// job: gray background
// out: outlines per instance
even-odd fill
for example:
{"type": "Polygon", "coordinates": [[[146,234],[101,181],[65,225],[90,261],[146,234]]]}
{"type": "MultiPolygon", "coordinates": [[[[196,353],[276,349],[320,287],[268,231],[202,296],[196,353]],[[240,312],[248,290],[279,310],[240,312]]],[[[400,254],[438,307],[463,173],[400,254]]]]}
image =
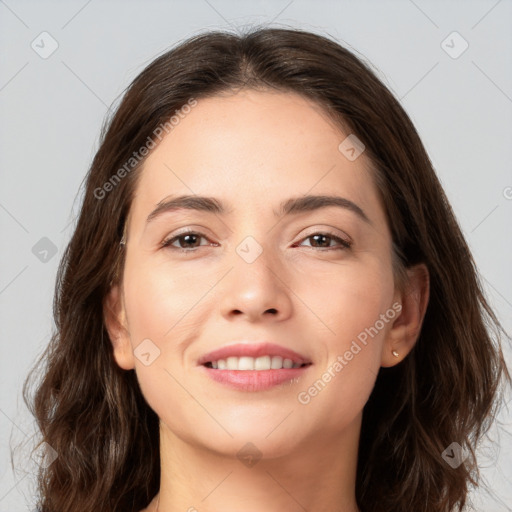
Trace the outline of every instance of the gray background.
{"type": "MultiPolygon", "coordinates": [[[[9,444],[28,446],[35,431],[33,421],[21,398],[21,386],[27,372],[48,341],[52,328],[52,302],[57,265],[71,233],[81,198],[80,185],[98,145],[99,130],[108,107],[148,62],[178,41],[208,29],[235,29],[262,23],[309,30],[334,37],[370,61],[401,102],[418,129],[473,252],[489,298],[506,330],[512,332],[512,272],[511,268],[512,158],[512,2],[508,0],[441,2],[418,0],[348,2],[291,0],[237,2],[233,0],[149,1],[98,1],[38,2],[0,0],[0,113],[1,117],[0,190],[1,259],[0,264],[0,322],[2,355],[0,359],[0,511],[18,512],[32,509],[35,462],[21,455],[16,461],[18,468],[14,474],[10,468],[9,444]],[[52,44],[59,44],[55,52],[48,56],[52,44]]],[[[509,410],[503,410],[481,451],[480,465],[492,497],[481,491],[471,494],[474,510],[489,512],[512,510],[512,445],[509,410]]],[[[512,359],[507,345],[508,362],[512,359]]]]}

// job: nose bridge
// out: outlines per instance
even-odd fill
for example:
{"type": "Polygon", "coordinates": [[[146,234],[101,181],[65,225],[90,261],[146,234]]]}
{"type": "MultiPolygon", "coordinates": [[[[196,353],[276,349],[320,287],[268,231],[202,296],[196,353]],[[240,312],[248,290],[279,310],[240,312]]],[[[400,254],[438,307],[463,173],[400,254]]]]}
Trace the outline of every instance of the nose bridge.
{"type": "Polygon", "coordinates": [[[288,315],[291,308],[290,298],[286,287],[283,281],[283,263],[273,246],[272,237],[268,237],[264,244],[259,242],[254,235],[246,235],[236,247],[231,259],[231,268],[229,285],[226,289],[222,304],[223,313],[228,315],[234,311],[238,313],[243,313],[255,318],[269,311],[281,317],[288,315]]]}
{"type": "Polygon", "coordinates": [[[277,252],[279,243],[277,239],[277,230],[269,228],[275,219],[269,217],[268,207],[261,203],[253,204],[247,199],[238,223],[232,227],[233,231],[232,235],[235,241],[234,250],[235,251],[233,263],[248,272],[255,272],[267,275],[277,268],[280,263],[280,258],[277,252]]]}
{"type": "Polygon", "coordinates": [[[261,243],[252,235],[247,235],[235,248],[236,256],[233,257],[234,270],[237,275],[237,281],[242,285],[253,287],[272,287],[277,285],[276,280],[279,281],[276,276],[279,272],[280,260],[273,243],[271,239],[261,243]]]}
{"type": "Polygon", "coordinates": [[[237,254],[246,264],[251,265],[259,259],[267,261],[269,256],[268,243],[265,244],[265,248],[254,236],[248,235],[237,245],[235,251],[237,254]],[[260,259],[260,257],[265,251],[265,257],[260,259]]]}

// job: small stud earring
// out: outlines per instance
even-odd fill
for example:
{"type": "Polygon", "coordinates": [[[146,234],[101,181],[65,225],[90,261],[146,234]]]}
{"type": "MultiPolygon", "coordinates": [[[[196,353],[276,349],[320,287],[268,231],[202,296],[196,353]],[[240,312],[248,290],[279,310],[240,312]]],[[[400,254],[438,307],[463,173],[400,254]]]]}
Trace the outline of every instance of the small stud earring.
{"type": "Polygon", "coordinates": [[[393,350],[392,353],[394,357],[399,357],[399,353],[395,350],[393,350]]]}

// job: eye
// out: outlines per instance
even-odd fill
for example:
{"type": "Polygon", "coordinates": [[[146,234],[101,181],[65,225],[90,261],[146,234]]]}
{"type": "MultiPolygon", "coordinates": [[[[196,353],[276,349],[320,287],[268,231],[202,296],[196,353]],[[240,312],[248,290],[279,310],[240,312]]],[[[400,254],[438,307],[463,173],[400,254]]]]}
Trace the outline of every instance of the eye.
{"type": "Polygon", "coordinates": [[[201,245],[196,245],[198,240],[202,238],[206,239],[205,235],[199,232],[191,231],[186,231],[181,233],[163,241],[161,246],[168,248],[172,250],[177,250],[181,252],[192,252],[201,245]],[[181,244],[184,244],[185,248],[177,247],[173,245],[176,241],[181,244]]]}
{"type": "MultiPolygon", "coordinates": [[[[161,243],[161,247],[186,253],[194,252],[197,248],[209,244],[202,244],[196,245],[201,238],[207,240],[207,237],[203,233],[192,231],[186,231],[165,240],[161,243]],[[182,247],[174,246],[175,242],[178,242],[182,247]]],[[[315,245],[311,245],[309,246],[315,249],[336,250],[343,250],[350,249],[352,245],[351,241],[347,240],[328,232],[318,232],[307,236],[303,240],[313,239],[315,245]],[[339,246],[335,247],[330,246],[331,241],[338,242],[339,246]],[[327,243],[329,245],[322,247],[321,245],[327,243]],[[320,248],[316,246],[320,244],[320,248]]]]}
{"type": "MultiPolygon", "coordinates": [[[[342,247],[329,247],[329,245],[326,247],[320,247],[320,249],[333,250],[343,250],[350,249],[352,245],[352,242],[344,239],[331,233],[325,232],[318,232],[307,236],[303,240],[313,239],[315,244],[324,244],[326,241],[328,245],[330,241],[335,241],[339,243],[342,247]]],[[[318,248],[311,244],[311,248],[318,248]]]]}

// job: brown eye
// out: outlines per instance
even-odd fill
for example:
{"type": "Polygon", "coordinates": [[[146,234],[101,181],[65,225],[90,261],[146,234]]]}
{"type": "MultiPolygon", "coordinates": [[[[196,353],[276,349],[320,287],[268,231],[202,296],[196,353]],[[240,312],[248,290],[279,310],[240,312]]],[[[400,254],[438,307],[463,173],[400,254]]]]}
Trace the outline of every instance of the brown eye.
{"type": "Polygon", "coordinates": [[[190,231],[188,231],[179,234],[168,239],[163,241],[161,245],[172,250],[177,250],[183,252],[190,252],[199,247],[198,242],[201,238],[207,239],[202,233],[190,231]],[[173,245],[176,241],[180,244],[180,248],[173,245]]]}
{"type": "Polygon", "coordinates": [[[311,245],[312,248],[317,248],[331,250],[343,250],[351,248],[352,243],[349,241],[330,233],[326,233],[318,232],[320,233],[315,233],[304,238],[303,240],[307,240],[310,239],[315,241],[311,245]],[[329,245],[331,241],[338,242],[342,247],[333,247],[329,245]],[[327,246],[323,245],[327,243],[327,246]]]}

